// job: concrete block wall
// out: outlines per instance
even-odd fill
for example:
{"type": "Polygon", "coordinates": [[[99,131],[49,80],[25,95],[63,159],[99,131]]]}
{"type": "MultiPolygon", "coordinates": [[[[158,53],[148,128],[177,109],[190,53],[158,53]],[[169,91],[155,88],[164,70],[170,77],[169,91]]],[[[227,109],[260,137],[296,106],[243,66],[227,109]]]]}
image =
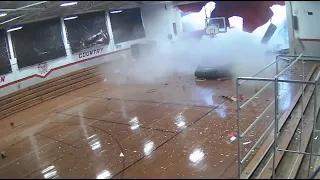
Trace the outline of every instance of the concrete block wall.
{"type": "Polygon", "coordinates": [[[159,3],[161,4],[149,5],[145,5],[141,7],[141,13],[143,24],[146,34],[146,38],[125,42],[115,45],[113,39],[113,34],[109,14],[106,10],[106,21],[108,30],[110,37],[110,44],[106,46],[97,46],[87,49],[75,54],[71,54],[70,46],[67,42],[67,36],[63,18],[61,18],[62,34],[67,56],[45,62],[48,67],[47,72],[43,73],[39,71],[38,65],[36,65],[20,69],[18,67],[17,60],[14,54],[10,33],[7,33],[9,44],[9,49],[11,56],[10,62],[12,67],[12,73],[0,75],[0,97],[21,89],[62,75],[78,70],[108,61],[117,61],[124,54],[128,57],[130,57],[130,45],[138,43],[144,43],[150,40],[154,40],[164,45],[169,42],[167,38],[168,34],[173,34],[173,29],[172,22],[175,22],[177,17],[174,9],[172,3],[159,3]],[[90,53],[91,51],[95,53],[90,53]]]}

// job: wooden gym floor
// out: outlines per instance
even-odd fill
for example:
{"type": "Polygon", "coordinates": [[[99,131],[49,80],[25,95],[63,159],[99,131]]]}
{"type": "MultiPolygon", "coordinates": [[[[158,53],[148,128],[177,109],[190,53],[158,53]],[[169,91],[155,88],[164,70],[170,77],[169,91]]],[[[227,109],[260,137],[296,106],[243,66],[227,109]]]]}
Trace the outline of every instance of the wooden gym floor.
{"type": "MultiPolygon", "coordinates": [[[[6,152],[6,158],[0,160],[0,178],[7,178],[161,178],[237,178],[237,140],[231,142],[229,136],[236,135],[237,130],[236,111],[236,103],[218,96],[230,96],[235,94],[233,82],[229,81],[212,81],[196,82],[194,76],[185,76],[173,75],[156,83],[150,84],[116,83],[106,80],[74,91],[15,114],[0,121],[0,132],[1,136],[0,151],[6,152]],[[15,122],[12,128],[9,122],[15,122]]],[[[241,126],[242,132],[267,107],[273,98],[271,86],[268,90],[243,109],[241,113],[241,126]]],[[[243,154],[249,150],[271,121],[274,111],[269,111],[258,126],[245,137],[243,154]]],[[[289,84],[282,84],[280,88],[281,104],[280,111],[284,112],[300,86],[289,84]]],[[[285,76],[289,79],[301,79],[299,69],[285,76]]],[[[253,95],[254,88],[247,88],[243,93],[246,100],[253,95]]],[[[306,73],[312,64],[310,63],[305,66],[306,73]]]]}

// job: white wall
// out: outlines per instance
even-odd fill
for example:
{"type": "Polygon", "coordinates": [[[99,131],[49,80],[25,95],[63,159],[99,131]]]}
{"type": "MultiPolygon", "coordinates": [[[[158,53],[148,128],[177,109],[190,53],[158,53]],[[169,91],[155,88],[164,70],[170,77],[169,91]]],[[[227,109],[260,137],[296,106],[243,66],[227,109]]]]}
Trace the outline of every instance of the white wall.
{"type": "Polygon", "coordinates": [[[286,1],[287,14],[288,22],[290,49],[290,53],[294,54],[298,54],[302,53],[306,55],[320,56],[320,26],[319,22],[320,16],[320,2],[316,1],[286,1]],[[297,16],[298,22],[298,30],[293,30],[293,16],[297,16]],[[312,12],[314,15],[308,15],[308,12],[312,12]]]}
{"type": "Polygon", "coordinates": [[[36,65],[20,69],[18,67],[16,57],[14,56],[12,43],[10,33],[8,33],[9,49],[11,56],[10,62],[12,67],[12,73],[4,75],[0,75],[0,97],[29,86],[54,78],[68,73],[88,67],[100,64],[107,61],[116,60],[122,58],[121,54],[125,54],[128,57],[130,57],[130,45],[137,43],[144,43],[148,40],[155,40],[158,44],[167,45],[169,41],[167,38],[168,34],[174,34],[172,23],[181,18],[174,8],[172,3],[161,3],[154,5],[149,5],[141,7],[142,19],[146,34],[146,38],[126,42],[115,45],[114,43],[112,29],[109,15],[106,11],[106,20],[109,36],[110,34],[110,44],[106,46],[98,46],[87,49],[75,54],[71,54],[70,46],[67,42],[67,38],[66,31],[63,19],[61,17],[62,34],[67,56],[52,60],[47,61],[48,68],[48,72],[41,74],[38,69],[38,65],[36,65]],[[90,51],[95,53],[90,55],[90,51]]]}
{"type": "MultiPolygon", "coordinates": [[[[179,12],[174,8],[173,4],[168,2],[169,3],[162,3],[149,5],[145,5],[141,6],[141,11],[143,23],[145,30],[147,39],[150,40],[157,41],[158,46],[164,47],[169,46],[170,42],[168,39],[168,35],[171,34],[173,35],[173,41],[177,40],[177,36],[174,35],[173,24],[173,22],[176,22],[178,34],[182,31],[181,24],[181,16],[179,12]]],[[[159,49],[163,49],[165,48],[161,48],[159,49]]]]}

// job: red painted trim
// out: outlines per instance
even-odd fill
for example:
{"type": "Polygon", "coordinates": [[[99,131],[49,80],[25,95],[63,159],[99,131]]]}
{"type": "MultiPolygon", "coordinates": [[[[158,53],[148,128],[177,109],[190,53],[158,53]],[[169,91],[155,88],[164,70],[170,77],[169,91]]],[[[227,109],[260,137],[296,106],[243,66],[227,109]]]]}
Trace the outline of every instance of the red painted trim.
{"type": "Polygon", "coordinates": [[[89,58],[75,62],[61,66],[54,68],[49,71],[44,76],[36,74],[31,75],[21,79],[8,83],[1,86],[0,85],[0,89],[4,88],[17,83],[33,78],[35,78],[35,77],[44,79],[45,78],[54,71],[71,66],[77,64],[88,61],[105,56],[120,52],[123,51],[128,50],[131,48],[126,48],[121,50],[108,53],[104,54],[89,58]]]}
{"type": "Polygon", "coordinates": [[[303,39],[299,38],[300,41],[303,41],[308,42],[306,41],[313,42],[320,42],[320,39],[304,39],[306,38],[303,39]]]}

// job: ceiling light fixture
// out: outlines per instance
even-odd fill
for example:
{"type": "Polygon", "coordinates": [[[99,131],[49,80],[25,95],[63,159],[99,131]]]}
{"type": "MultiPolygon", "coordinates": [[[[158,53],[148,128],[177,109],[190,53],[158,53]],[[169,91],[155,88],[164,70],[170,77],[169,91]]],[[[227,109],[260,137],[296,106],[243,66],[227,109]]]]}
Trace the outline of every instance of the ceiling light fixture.
{"type": "Polygon", "coordinates": [[[64,18],[65,21],[70,20],[77,19],[79,17],[77,16],[72,16],[64,18]]]}
{"type": "Polygon", "coordinates": [[[60,5],[62,7],[68,6],[75,5],[78,3],[76,2],[67,2],[60,5]]]}
{"type": "Polygon", "coordinates": [[[22,29],[22,26],[18,26],[20,27],[11,28],[6,31],[9,32],[10,32],[22,29]]]}
{"type": "Polygon", "coordinates": [[[3,17],[7,15],[7,13],[3,12],[1,12],[0,15],[0,17],[3,17]]]}
{"type": "Polygon", "coordinates": [[[123,12],[121,11],[123,10],[116,10],[114,11],[109,12],[112,14],[119,13],[123,12]]]}

